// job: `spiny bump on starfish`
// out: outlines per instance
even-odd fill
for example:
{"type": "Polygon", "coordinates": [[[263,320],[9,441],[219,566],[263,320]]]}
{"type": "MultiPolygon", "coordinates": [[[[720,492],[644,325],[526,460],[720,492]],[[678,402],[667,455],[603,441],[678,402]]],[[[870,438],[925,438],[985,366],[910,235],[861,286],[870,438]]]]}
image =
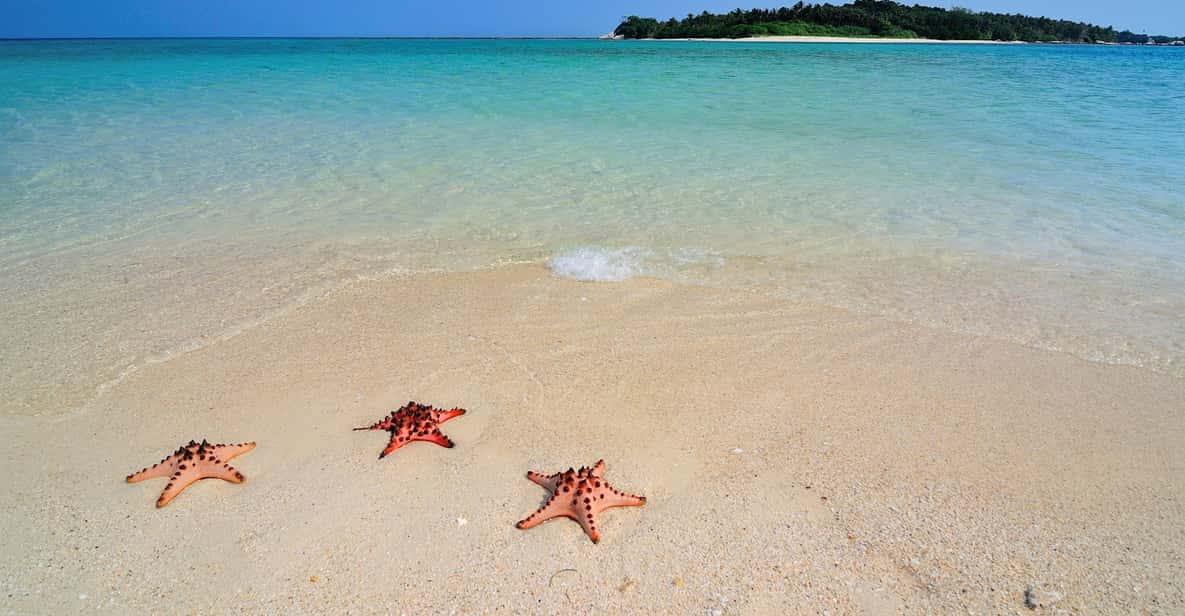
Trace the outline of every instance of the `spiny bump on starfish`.
{"type": "Polygon", "coordinates": [[[412,400],[383,419],[370,426],[354,428],[354,430],[385,430],[391,433],[390,440],[387,446],[379,455],[379,460],[412,441],[426,441],[447,448],[455,447],[455,443],[440,431],[439,425],[451,419],[465,414],[467,410],[459,408],[446,409],[437,409],[430,405],[421,405],[412,400]]]}
{"type": "Polygon", "coordinates": [[[596,516],[607,508],[627,506],[640,506],[646,503],[646,498],[617,491],[602,478],[605,468],[604,460],[600,460],[591,468],[582,467],[578,470],[571,469],[550,475],[545,475],[531,471],[527,472],[527,478],[551,492],[548,501],[531,515],[515,524],[518,529],[528,529],[555,517],[567,517],[577,521],[594,543],[599,543],[600,535],[596,523],[596,516]]]}
{"type": "Polygon", "coordinates": [[[158,477],[170,477],[156,504],[157,508],[164,507],[186,488],[196,481],[207,478],[218,478],[238,484],[246,480],[243,474],[229,464],[229,460],[255,448],[255,442],[232,444],[211,444],[205,439],[199,443],[192,440],[187,444],[180,447],[171,455],[163,459],[159,463],[127,476],[126,481],[132,483],[158,477]]]}

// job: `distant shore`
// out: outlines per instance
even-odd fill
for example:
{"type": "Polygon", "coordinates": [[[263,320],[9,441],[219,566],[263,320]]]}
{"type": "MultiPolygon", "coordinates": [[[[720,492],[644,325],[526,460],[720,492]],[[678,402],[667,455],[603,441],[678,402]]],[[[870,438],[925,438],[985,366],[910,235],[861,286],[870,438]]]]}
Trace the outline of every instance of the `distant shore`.
{"type": "MultiPolygon", "coordinates": [[[[786,36],[772,35],[768,36],[735,38],[687,38],[637,39],[649,41],[744,42],[783,43],[903,43],[1005,45],[1028,44],[1023,41],[967,40],[947,40],[920,38],[857,37],[819,36],[786,36]]],[[[625,40],[619,37],[604,36],[605,40],[625,40]]]]}
{"type": "Polygon", "coordinates": [[[790,36],[776,35],[734,38],[657,38],[629,39],[609,34],[597,37],[601,40],[681,41],[686,42],[753,42],[776,43],[891,43],[981,45],[1087,45],[1137,47],[1183,47],[1185,43],[1178,42],[1166,43],[1122,43],[1108,42],[1080,43],[1055,41],[1047,42],[1013,41],[965,39],[898,38],[869,36],[865,37],[821,36],[796,35],[790,36]]]}
{"type": "Polygon", "coordinates": [[[969,44],[1002,45],[1027,44],[1022,41],[966,40],[945,40],[921,38],[854,37],[816,36],[778,36],[749,37],[733,39],[683,39],[685,40],[708,41],[756,42],[771,43],[913,43],[936,44],[969,44]]]}

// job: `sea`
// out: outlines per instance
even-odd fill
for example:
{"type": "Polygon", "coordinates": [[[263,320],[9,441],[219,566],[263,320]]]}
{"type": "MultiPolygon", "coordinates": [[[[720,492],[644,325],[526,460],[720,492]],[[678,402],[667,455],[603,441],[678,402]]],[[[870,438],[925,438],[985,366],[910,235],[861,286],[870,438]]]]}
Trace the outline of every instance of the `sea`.
{"type": "Polygon", "coordinates": [[[0,382],[6,414],[37,414],[70,409],[141,368],[230,336],[352,283],[402,276],[532,265],[557,277],[608,285],[639,277],[765,294],[1072,354],[1085,360],[1185,375],[1185,49],[1073,45],[944,45],[555,40],[290,39],[0,40],[0,382]]]}

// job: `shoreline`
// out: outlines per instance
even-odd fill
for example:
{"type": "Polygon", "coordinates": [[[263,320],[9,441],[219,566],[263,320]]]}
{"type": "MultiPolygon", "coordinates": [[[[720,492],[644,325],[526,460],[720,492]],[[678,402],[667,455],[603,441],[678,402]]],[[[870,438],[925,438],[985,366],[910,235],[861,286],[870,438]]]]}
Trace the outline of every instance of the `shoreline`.
{"type": "MultiPolygon", "coordinates": [[[[618,284],[613,280],[589,280],[552,272],[546,259],[538,258],[508,262],[493,263],[466,269],[449,270],[428,266],[412,269],[404,268],[361,270],[336,280],[321,280],[309,286],[296,285],[281,302],[256,309],[240,306],[236,318],[224,318],[212,329],[204,323],[192,324],[186,336],[173,335],[186,329],[175,322],[166,329],[146,332],[147,336],[170,336],[171,343],[140,351],[119,361],[75,361],[64,368],[71,379],[67,384],[44,368],[9,380],[5,399],[0,399],[0,413],[26,417],[65,418],[83,413],[106,392],[140,370],[230,339],[307,304],[325,301],[353,286],[398,279],[402,280],[436,276],[456,276],[505,273],[520,268],[549,271],[557,280],[593,284],[618,284]]],[[[965,335],[1062,355],[1104,366],[1124,366],[1179,379],[1185,377],[1170,364],[1145,363],[1140,356],[1111,356],[1101,352],[1048,342],[1039,338],[1020,339],[996,332],[988,333],[942,320],[927,320],[875,305],[852,306],[819,298],[785,297],[776,288],[736,286],[636,273],[625,280],[686,286],[693,291],[738,293],[792,304],[851,313],[865,318],[882,320],[900,326],[925,328],[960,336],[965,335]]],[[[1041,316],[1035,313],[1026,316],[1030,321],[1041,316]]],[[[139,301],[148,302],[157,298],[147,297],[139,301]]]]}
{"type": "Polygon", "coordinates": [[[5,535],[0,541],[4,591],[17,611],[266,610],[478,610],[493,606],[558,613],[580,605],[606,610],[832,611],[881,613],[967,610],[1019,612],[1026,587],[1046,609],[1090,612],[1179,610],[1185,603],[1177,568],[1185,550],[1182,400],[1185,381],[1135,368],[1091,363],[1064,354],[752,294],[643,279],[591,284],[556,278],[537,265],[466,273],[427,274],[357,283],[227,338],[132,373],[76,417],[0,417],[10,441],[5,535]],[[603,456],[613,486],[648,497],[647,506],[606,513],[599,546],[564,519],[522,532],[512,524],[539,506],[543,493],[522,474],[590,464],[603,456]],[[247,483],[199,482],[161,511],[152,508],[161,483],[124,484],[123,476],[193,438],[256,441],[258,449],[234,461],[247,483]],[[381,434],[350,432],[409,400],[470,409],[443,429],[458,447],[409,446],[380,461],[381,434]]]}

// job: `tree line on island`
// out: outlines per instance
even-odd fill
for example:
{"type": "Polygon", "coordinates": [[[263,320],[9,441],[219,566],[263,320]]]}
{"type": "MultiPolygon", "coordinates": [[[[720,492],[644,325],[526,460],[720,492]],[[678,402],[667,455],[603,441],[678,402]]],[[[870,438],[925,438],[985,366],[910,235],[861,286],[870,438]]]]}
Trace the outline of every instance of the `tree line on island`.
{"type": "Polygon", "coordinates": [[[655,38],[736,38],[777,35],[908,38],[925,38],[947,40],[981,40],[1090,43],[1098,42],[1143,44],[1150,41],[1168,45],[1181,39],[1140,35],[1086,23],[1042,17],[970,11],[958,8],[949,9],[916,5],[910,6],[887,0],[856,0],[850,4],[842,5],[798,3],[792,6],[770,9],[735,10],[725,14],[703,13],[665,21],[635,16],[626,17],[613,33],[628,39],[655,38]]]}

